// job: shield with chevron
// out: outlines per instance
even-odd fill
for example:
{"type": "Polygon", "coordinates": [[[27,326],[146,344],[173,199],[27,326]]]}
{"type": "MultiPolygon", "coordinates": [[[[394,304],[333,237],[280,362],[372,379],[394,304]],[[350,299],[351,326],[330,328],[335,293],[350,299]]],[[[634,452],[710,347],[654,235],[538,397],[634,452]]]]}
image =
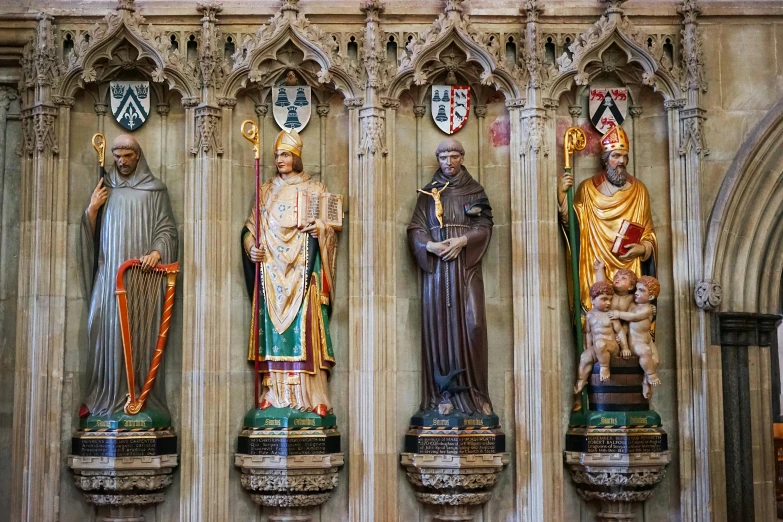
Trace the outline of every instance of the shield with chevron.
{"type": "Polygon", "coordinates": [[[589,92],[589,111],[590,119],[595,128],[603,135],[611,128],[617,125],[621,125],[626,118],[628,105],[628,93],[626,88],[611,87],[613,88],[591,88],[589,92]]]}
{"type": "Polygon", "coordinates": [[[143,125],[148,118],[150,109],[149,81],[112,81],[110,84],[110,96],[112,113],[115,119],[121,126],[130,131],[134,131],[143,125]]]}

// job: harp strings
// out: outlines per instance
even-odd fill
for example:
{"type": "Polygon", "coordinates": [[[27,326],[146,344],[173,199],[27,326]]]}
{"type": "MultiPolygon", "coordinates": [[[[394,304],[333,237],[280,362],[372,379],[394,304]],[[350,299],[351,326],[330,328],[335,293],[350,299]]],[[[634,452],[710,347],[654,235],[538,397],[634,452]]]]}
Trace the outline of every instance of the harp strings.
{"type": "MultiPolygon", "coordinates": [[[[148,344],[155,344],[149,337],[155,312],[159,304],[161,284],[164,278],[165,274],[159,271],[144,271],[138,266],[128,267],[126,274],[126,283],[132,350],[137,354],[142,353],[148,344]]],[[[142,357],[134,357],[134,369],[138,371],[148,362],[142,357]]]]}

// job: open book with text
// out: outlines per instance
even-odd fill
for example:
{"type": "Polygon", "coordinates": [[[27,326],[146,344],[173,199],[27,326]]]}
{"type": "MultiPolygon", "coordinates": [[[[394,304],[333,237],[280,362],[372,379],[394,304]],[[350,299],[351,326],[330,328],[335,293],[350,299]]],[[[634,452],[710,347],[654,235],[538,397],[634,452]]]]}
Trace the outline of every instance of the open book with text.
{"type": "Polygon", "coordinates": [[[297,193],[296,205],[294,209],[296,226],[299,228],[303,228],[309,225],[316,219],[320,219],[327,225],[337,228],[342,228],[343,222],[343,199],[342,195],[327,193],[313,193],[305,191],[301,191],[297,193]]]}

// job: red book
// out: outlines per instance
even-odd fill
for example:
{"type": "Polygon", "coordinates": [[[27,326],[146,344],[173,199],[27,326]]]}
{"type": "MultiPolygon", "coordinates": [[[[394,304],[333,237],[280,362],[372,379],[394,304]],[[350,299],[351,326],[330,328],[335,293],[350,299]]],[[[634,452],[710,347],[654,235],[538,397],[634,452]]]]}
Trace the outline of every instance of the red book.
{"type": "Polygon", "coordinates": [[[636,244],[640,243],[644,231],[644,227],[636,223],[624,219],[614,241],[611,250],[614,255],[623,255],[627,253],[629,244],[636,244]]]}

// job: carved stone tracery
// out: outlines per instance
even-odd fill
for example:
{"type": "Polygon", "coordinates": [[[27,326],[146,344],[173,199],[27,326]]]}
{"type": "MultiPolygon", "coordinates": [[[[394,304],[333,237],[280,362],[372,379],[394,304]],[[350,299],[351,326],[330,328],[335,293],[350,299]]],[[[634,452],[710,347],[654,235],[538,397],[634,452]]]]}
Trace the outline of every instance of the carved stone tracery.
{"type": "Polygon", "coordinates": [[[223,149],[219,130],[222,116],[219,108],[208,106],[200,106],[195,109],[196,127],[196,131],[195,138],[196,142],[191,150],[191,154],[197,154],[201,151],[207,153],[211,150],[218,154],[223,154],[223,149]]]}
{"type": "Polygon", "coordinates": [[[298,0],[285,0],[282,9],[270,19],[269,24],[261,26],[254,34],[245,36],[232,58],[233,68],[223,91],[226,95],[233,95],[249,81],[258,83],[263,86],[272,86],[290,70],[295,70],[312,85],[333,83],[348,99],[358,94],[361,81],[355,70],[351,71],[342,55],[338,51],[339,45],[333,36],[314,25],[298,10],[298,0]],[[290,59],[293,53],[298,57],[295,61],[290,59]]]}
{"type": "Polygon", "coordinates": [[[434,82],[435,77],[446,71],[447,75],[446,83],[457,82],[454,75],[457,70],[472,83],[494,86],[509,96],[517,97],[521,95],[526,70],[499,58],[503,52],[497,34],[483,33],[476,29],[470,21],[468,15],[463,14],[462,0],[448,0],[445,11],[429,27],[409,41],[406,45],[406,52],[401,54],[397,71],[394,78],[390,83],[390,96],[395,97],[412,85],[423,85],[434,82]]]}
{"type": "Polygon", "coordinates": [[[108,14],[78,39],[69,55],[64,57],[60,70],[66,81],[63,86],[63,94],[71,95],[79,84],[94,82],[103,79],[105,67],[101,63],[115,60],[115,49],[125,41],[134,48],[139,56],[132,58],[127,58],[116,65],[139,68],[155,82],[167,80],[170,87],[180,91],[184,95],[192,95],[197,92],[198,78],[198,71],[194,65],[187,62],[181,50],[172,46],[167,32],[150,24],[144,26],[145,18],[137,13],[132,0],[121,0],[115,11],[108,14]],[[149,67],[134,62],[148,58],[152,63],[149,67]]]}

